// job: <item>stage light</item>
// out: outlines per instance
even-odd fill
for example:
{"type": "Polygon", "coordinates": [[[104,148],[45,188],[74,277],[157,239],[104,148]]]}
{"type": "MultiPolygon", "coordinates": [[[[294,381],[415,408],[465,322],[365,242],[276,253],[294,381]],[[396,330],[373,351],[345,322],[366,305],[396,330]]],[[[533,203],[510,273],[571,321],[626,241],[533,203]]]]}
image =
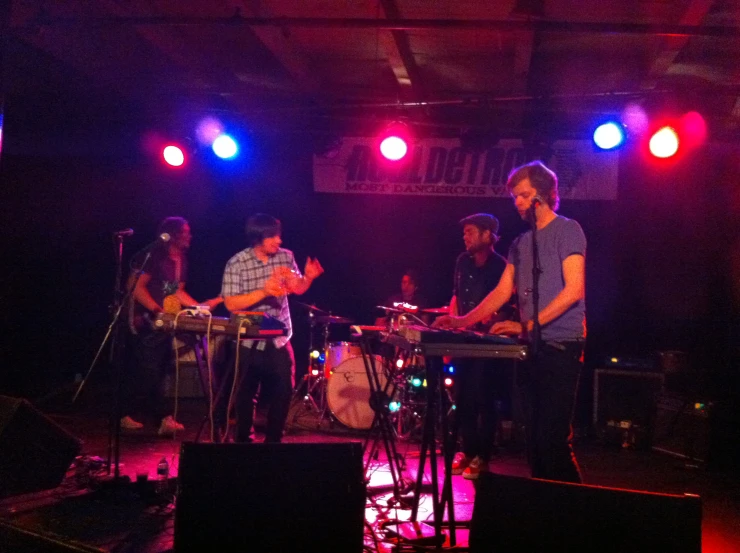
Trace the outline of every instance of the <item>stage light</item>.
{"type": "Polygon", "coordinates": [[[679,147],[679,138],[675,129],[669,126],[665,126],[654,133],[649,142],[649,148],[652,155],[658,158],[665,159],[675,155],[679,147]]]}
{"type": "Polygon", "coordinates": [[[401,403],[396,401],[391,401],[389,404],[389,411],[392,412],[398,412],[401,408],[401,403]]]}
{"type": "Polygon", "coordinates": [[[401,137],[395,136],[390,136],[383,139],[380,144],[380,149],[382,156],[391,161],[397,161],[405,157],[408,152],[408,145],[401,137]]]}
{"type": "Polygon", "coordinates": [[[702,115],[695,111],[686,113],[682,116],[679,122],[679,133],[681,137],[681,142],[689,148],[693,148],[701,146],[706,140],[707,136],[707,125],[702,115]]]}
{"type": "Polygon", "coordinates": [[[207,146],[212,145],[215,140],[221,135],[223,134],[224,128],[222,123],[217,119],[213,117],[206,117],[199,122],[196,128],[195,133],[198,142],[203,146],[207,146]]]}
{"type": "Polygon", "coordinates": [[[232,159],[238,152],[238,146],[232,137],[223,133],[215,139],[212,146],[214,153],[219,157],[223,159],[232,159]]]}
{"type": "Polygon", "coordinates": [[[404,360],[400,358],[396,361],[396,365],[399,369],[403,368],[404,364],[404,360]]]}
{"type": "Polygon", "coordinates": [[[325,360],[325,354],[323,353],[322,352],[319,356],[318,360],[321,362],[324,362],[325,360]]]}
{"type": "Polygon", "coordinates": [[[446,387],[451,387],[453,384],[453,379],[448,377],[446,379],[445,377],[444,383],[446,387]]]}
{"type": "Polygon", "coordinates": [[[598,126],[594,132],[593,136],[593,140],[596,146],[602,150],[611,150],[620,146],[624,141],[625,136],[623,127],[620,124],[613,121],[609,121],[598,126]]]}
{"type": "Polygon", "coordinates": [[[636,103],[629,103],[622,112],[620,119],[623,123],[626,129],[629,130],[631,136],[641,136],[648,130],[649,122],[647,114],[642,106],[636,103]]]}
{"type": "Polygon", "coordinates": [[[317,369],[312,369],[312,371],[311,372],[313,376],[318,376],[319,372],[317,369]]]}
{"type": "Polygon", "coordinates": [[[313,350],[311,353],[311,358],[314,359],[318,359],[320,355],[320,352],[317,350],[313,350]]]}
{"type": "Polygon", "coordinates": [[[423,386],[422,385],[422,381],[420,378],[416,377],[411,380],[411,382],[412,386],[417,387],[423,386]]]}
{"type": "Polygon", "coordinates": [[[183,151],[180,147],[173,145],[167,145],[163,150],[163,158],[167,164],[173,167],[179,167],[183,165],[185,160],[183,151]]]}
{"type": "Polygon", "coordinates": [[[447,372],[450,374],[454,374],[455,370],[455,367],[451,365],[449,367],[448,365],[447,372]]]}
{"type": "Polygon", "coordinates": [[[402,122],[393,122],[384,129],[379,135],[377,139],[378,143],[378,149],[382,157],[387,161],[396,162],[403,160],[407,156],[409,149],[409,145],[412,138],[412,134],[408,126],[402,122]]]}

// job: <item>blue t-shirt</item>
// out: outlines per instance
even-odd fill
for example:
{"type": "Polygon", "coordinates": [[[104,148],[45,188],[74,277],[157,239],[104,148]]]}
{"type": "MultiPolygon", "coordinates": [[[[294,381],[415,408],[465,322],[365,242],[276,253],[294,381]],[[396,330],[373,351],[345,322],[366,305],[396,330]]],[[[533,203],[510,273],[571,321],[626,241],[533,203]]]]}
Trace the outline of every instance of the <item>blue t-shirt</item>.
{"type": "MultiPolygon", "coordinates": [[[[586,238],[580,225],[576,221],[558,216],[544,228],[537,231],[538,249],[541,273],[539,280],[540,299],[539,304],[540,311],[550,303],[564,288],[564,281],[561,262],[572,254],[586,256],[586,238]]],[[[533,319],[532,230],[521,235],[512,243],[508,259],[515,268],[515,282],[519,303],[521,320],[533,319]]],[[[542,340],[547,341],[567,341],[581,339],[585,336],[585,300],[579,300],[560,316],[542,327],[542,340]]]]}

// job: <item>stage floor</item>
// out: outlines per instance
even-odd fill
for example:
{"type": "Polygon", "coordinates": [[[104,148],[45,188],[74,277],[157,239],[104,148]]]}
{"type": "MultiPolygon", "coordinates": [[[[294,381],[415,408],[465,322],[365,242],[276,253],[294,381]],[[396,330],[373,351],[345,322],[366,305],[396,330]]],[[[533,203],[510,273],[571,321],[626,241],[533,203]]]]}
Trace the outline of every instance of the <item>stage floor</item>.
{"type": "MultiPolygon", "coordinates": [[[[0,502],[0,517],[24,528],[57,534],[63,541],[71,540],[107,551],[158,553],[172,551],[174,507],[149,504],[131,490],[91,494],[79,489],[76,479],[70,478],[56,490],[6,499],[0,502]]],[[[681,494],[690,493],[700,495],[703,501],[702,553],[740,552],[740,474],[711,472],[701,467],[689,468],[681,459],[654,452],[615,448],[582,441],[575,446],[586,483],[628,489],[681,494]]],[[[164,457],[170,462],[170,476],[176,476],[181,441],[194,439],[205,413],[204,404],[198,400],[181,400],[179,418],[186,426],[186,431],[175,439],[158,437],[155,427],[124,433],[122,437],[120,471],[133,481],[145,474],[152,480],[155,476],[158,462],[164,457]]],[[[104,407],[47,405],[43,412],[83,441],[83,455],[107,458],[107,419],[104,407]]],[[[408,519],[410,510],[387,505],[392,494],[382,491],[392,482],[383,451],[371,464],[369,488],[374,490],[375,505],[367,504],[366,521],[373,527],[381,518],[408,519]]],[[[347,432],[338,426],[328,431],[292,430],[285,438],[286,442],[312,442],[363,441],[363,434],[347,432]]],[[[495,473],[514,476],[529,476],[523,454],[516,446],[500,447],[491,467],[495,473]]],[[[456,520],[470,520],[475,498],[474,484],[456,475],[452,480],[456,520]]],[[[399,441],[398,450],[405,460],[407,479],[416,479],[420,445],[414,441],[399,441]]],[[[427,520],[431,514],[431,496],[424,492],[419,510],[418,521],[427,520]]],[[[458,528],[457,543],[466,545],[467,529],[458,528]]],[[[393,544],[380,542],[378,550],[390,551],[393,544]]],[[[431,472],[427,463],[424,482],[429,484],[431,472]]],[[[365,544],[375,547],[368,533],[365,544]]],[[[264,478],[277,477],[267,469],[264,478]]]]}

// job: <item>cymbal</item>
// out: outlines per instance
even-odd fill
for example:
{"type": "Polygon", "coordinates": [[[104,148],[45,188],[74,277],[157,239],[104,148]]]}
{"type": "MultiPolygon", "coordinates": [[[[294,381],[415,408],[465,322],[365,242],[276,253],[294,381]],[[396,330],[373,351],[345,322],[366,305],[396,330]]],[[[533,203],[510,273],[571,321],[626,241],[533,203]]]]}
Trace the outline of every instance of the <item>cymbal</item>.
{"type": "Polygon", "coordinates": [[[327,311],[317,307],[316,305],[303,303],[301,302],[295,302],[296,304],[301,306],[313,312],[320,313],[328,314],[328,312],[327,311]]]}
{"type": "Polygon", "coordinates": [[[438,314],[449,314],[449,306],[442,306],[444,307],[422,309],[421,311],[425,313],[438,314]]]}
{"type": "Polygon", "coordinates": [[[344,317],[331,315],[322,315],[315,317],[315,321],[319,323],[330,324],[349,324],[353,322],[352,320],[344,317]]]}

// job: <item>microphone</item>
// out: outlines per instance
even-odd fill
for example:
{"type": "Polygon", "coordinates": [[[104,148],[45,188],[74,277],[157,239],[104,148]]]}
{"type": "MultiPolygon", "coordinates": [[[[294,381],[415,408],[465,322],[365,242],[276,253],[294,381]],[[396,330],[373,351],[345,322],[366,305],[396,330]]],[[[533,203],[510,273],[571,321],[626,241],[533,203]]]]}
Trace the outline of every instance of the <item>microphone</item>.
{"type": "Polygon", "coordinates": [[[126,229],[120,230],[113,233],[114,236],[117,237],[131,236],[134,234],[134,230],[132,228],[128,228],[126,229]]]}
{"type": "Polygon", "coordinates": [[[140,251],[147,251],[159,245],[169,242],[171,238],[168,233],[161,233],[157,238],[157,239],[152,242],[140,251]]]}

